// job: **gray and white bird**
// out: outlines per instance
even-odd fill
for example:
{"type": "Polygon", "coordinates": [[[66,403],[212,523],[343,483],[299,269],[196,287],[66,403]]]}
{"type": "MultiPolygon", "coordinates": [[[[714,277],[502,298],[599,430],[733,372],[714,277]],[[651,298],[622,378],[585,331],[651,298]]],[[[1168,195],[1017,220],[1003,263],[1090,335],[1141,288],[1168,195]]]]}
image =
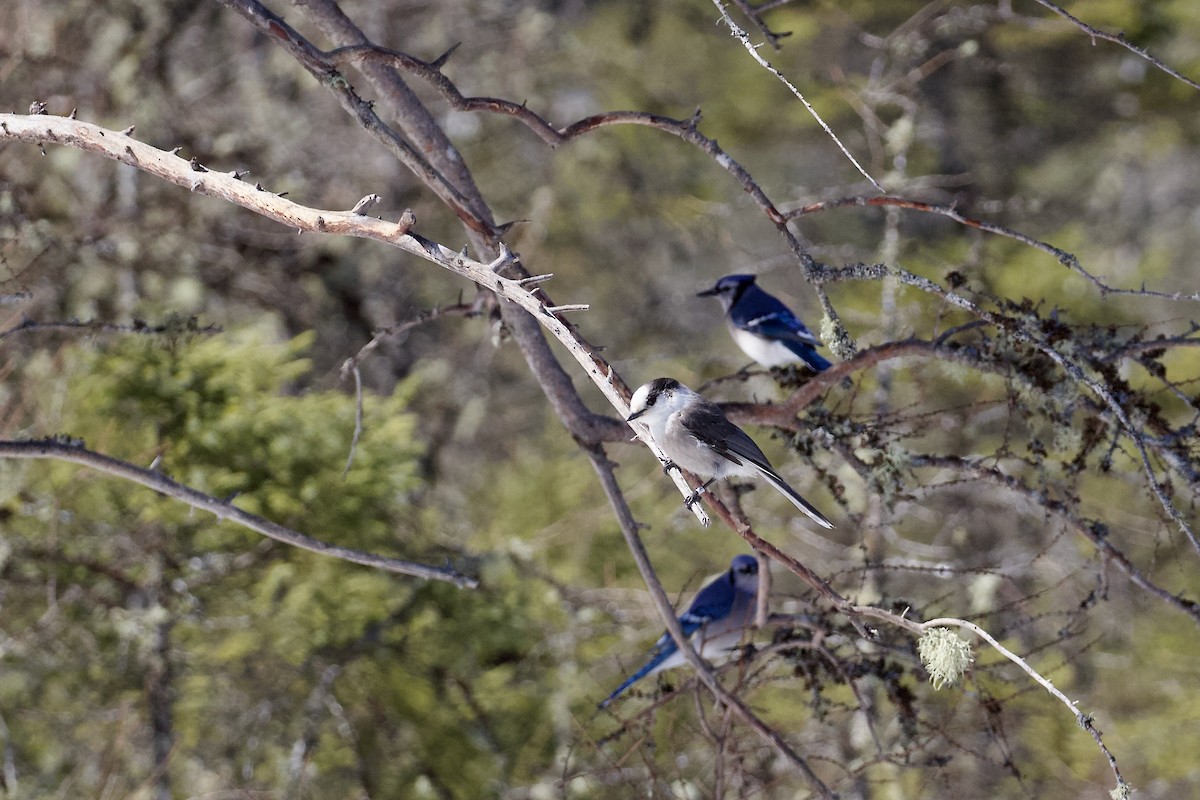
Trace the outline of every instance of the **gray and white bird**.
{"type": "Polygon", "coordinates": [[[824,528],[833,528],[832,523],[794,489],[775,471],[762,451],[744,431],[729,420],[718,406],[672,378],[660,377],[640,386],[631,397],[629,422],[640,419],[648,426],[655,441],[672,466],[680,467],[708,480],[684,502],[688,509],[714,480],[735,476],[761,477],[790,500],[795,506],[824,528]]]}
{"type": "MultiPolygon", "coordinates": [[[[712,661],[728,656],[741,640],[744,630],[753,623],[757,604],[758,580],[758,561],[752,556],[743,554],[733,557],[729,570],[703,587],[685,612],[678,617],[681,628],[701,657],[712,661]]],[[[673,638],[665,631],[652,649],[644,665],[618,687],[599,705],[605,708],[635,683],[646,677],[686,663],[673,638]]]]}
{"type": "Polygon", "coordinates": [[[721,277],[712,288],[698,293],[698,296],[716,296],[725,310],[725,321],[735,343],[759,365],[770,368],[796,363],[803,363],[816,374],[832,366],[829,361],[815,351],[822,343],[789,308],[777,298],[756,285],[756,276],[748,274],[734,274],[721,277]]]}

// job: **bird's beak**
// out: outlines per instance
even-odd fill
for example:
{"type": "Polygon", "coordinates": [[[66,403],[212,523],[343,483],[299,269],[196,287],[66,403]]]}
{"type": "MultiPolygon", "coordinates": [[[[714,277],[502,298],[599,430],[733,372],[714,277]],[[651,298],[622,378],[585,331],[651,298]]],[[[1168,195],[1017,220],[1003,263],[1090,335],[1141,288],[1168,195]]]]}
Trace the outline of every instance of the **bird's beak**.
{"type": "Polygon", "coordinates": [[[717,288],[715,286],[709,289],[699,292],[695,295],[699,297],[712,296],[718,294],[717,288]]]}
{"type": "Polygon", "coordinates": [[[637,419],[644,414],[646,409],[642,409],[629,415],[626,419],[627,422],[631,422],[637,419]]]}

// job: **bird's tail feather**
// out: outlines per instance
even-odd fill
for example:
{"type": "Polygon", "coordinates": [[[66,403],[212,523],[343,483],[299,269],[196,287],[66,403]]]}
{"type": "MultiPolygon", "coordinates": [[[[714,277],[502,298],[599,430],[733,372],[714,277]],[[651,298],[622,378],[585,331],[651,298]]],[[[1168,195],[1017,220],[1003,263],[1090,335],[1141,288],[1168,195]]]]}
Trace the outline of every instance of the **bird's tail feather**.
{"type": "Polygon", "coordinates": [[[810,369],[815,373],[819,373],[831,367],[832,363],[819,354],[810,342],[805,340],[781,339],[782,343],[810,369]]]}
{"type": "Polygon", "coordinates": [[[785,341],[786,346],[799,358],[815,373],[819,373],[831,367],[832,363],[816,352],[813,346],[804,341],[785,341]]]}
{"type": "Polygon", "coordinates": [[[815,372],[819,373],[831,367],[832,363],[819,354],[811,350],[802,356],[807,366],[815,372]]]}
{"type": "Polygon", "coordinates": [[[799,509],[818,524],[827,529],[834,529],[832,523],[819,511],[779,476],[771,471],[761,470],[762,477],[783,494],[799,509]]]}
{"type": "Polygon", "coordinates": [[[614,690],[598,707],[602,709],[605,708],[620,696],[627,689],[635,683],[653,672],[671,655],[677,650],[672,639],[669,646],[665,646],[655,651],[651,658],[639,669],[614,690]]]}

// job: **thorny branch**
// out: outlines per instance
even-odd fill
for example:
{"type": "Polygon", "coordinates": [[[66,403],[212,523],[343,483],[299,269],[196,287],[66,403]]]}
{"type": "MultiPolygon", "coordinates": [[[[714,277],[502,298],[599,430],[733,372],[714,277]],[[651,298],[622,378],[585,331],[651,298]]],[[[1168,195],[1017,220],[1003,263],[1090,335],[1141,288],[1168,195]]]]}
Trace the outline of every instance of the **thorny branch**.
{"type": "MultiPolygon", "coordinates": [[[[503,231],[492,223],[478,194],[446,178],[439,170],[379,120],[335,69],[337,60],[387,62],[391,68],[410,71],[430,81],[456,109],[503,113],[522,121],[549,144],[556,145],[593,130],[616,124],[637,124],[659,129],[698,147],[735,178],[777,228],[809,278],[817,283],[817,293],[831,317],[833,310],[819,282],[833,280],[830,269],[814,261],[788,223],[796,217],[781,214],[756,181],[712,140],[698,132],[699,113],[686,122],[637,112],[614,112],[592,116],[559,130],[522,106],[488,98],[464,98],[440,70],[444,60],[420,62],[407,56],[364,44],[322,53],[257,3],[228,0],[226,4],[239,10],[277,40],[338,96],[344,107],[459,214],[468,228],[494,244],[503,231]]],[[[532,294],[520,295],[520,267],[504,249],[493,263],[484,265],[407,232],[412,223],[395,225],[354,214],[365,227],[353,223],[346,229],[336,212],[311,212],[319,216],[302,215],[289,222],[295,208],[277,207],[262,197],[243,202],[234,191],[226,198],[299,229],[362,236],[387,242],[478,282],[521,308],[563,342],[620,413],[624,413],[628,388],[565,321],[559,319],[548,297],[530,301],[532,294]],[[517,271],[517,279],[499,277],[505,271],[517,271]]],[[[1072,377],[1096,393],[1134,438],[1159,499],[1171,510],[1169,501],[1159,490],[1144,444],[1115,399],[1074,361],[1055,356],[1044,343],[1013,319],[988,312],[955,293],[917,276],[884,268],[877,275],[894,274],[906,283],[928,291],[1027,342],[1049,356],[1072,377]]],[[[38,135],[13,137],[6,126],[4,135],[29,141],[59,141],[89,150],[80,142],[38,135]]],[[[137,160],[133,143],[126,147],[132,162],[101,147],[93,150],[153,172],[137,160]]],[[[592,442],[604,441],[622,426],[613,419],[592,442]]],[[[674,616],[668,605],[660,610],[670,630],[674,616]]],[[[210,186],[195,180],[188,188],[208,193],[210,186]]],[[[879,609],[868,615],[883,618],[879,609]]],[[[987,232],[1010,235],[997,228],[987,232]]],[[[563,419],[572,431],[579,429],[563,419]]]]}
{"type": "MultiPolygon", "coordinates": [[[[45,142],[62,144],[109,157],[191,190],[224,199],[301,231],[354,236],[384,242],[442,267],[486,288],[523,311],[512,327],[515,338],[530,337],[530,330],[517,323],[539,324],[563,344],[623,418],[628,415],[629,388],[596,350],[581,339],[571,324],[561,318],[539,282],[531,285],[512,252],[502,245],[495,261],[484,264],[409,231],[416,220],[407,210],[396,223],[345,211],[324,211],[306,207],[258,187],[249,187],[233,174],[206,171],[197,178],[192,162],[110,130],[69,118],[46,115],[29,116],[0,114],[0,138],[36,143],[45,142]],[[517,277],[505,277],[503,273],[515,269],[517,277]]],[[[593,414],[588,420],[590,441],[608,441],[618,429],[626,437],[630,429],[624,422],[593,414]]],[[[661,461],[666,460],[639,424],[638,433],[661,461]]],[[[683,497],[692,492],[681,475],[672,476],[683,497]]],[[[708,517],[698,503],[691,508],[703,525],[708,525],[708,517]]],[[[565,419],[560,397],[556,408],[565,419]]]]}
{"type": "MultiPolygon", "coordinates": [[[[524,279],[506,282],[495,274],[512,256],[504,256],[497,265],[480,265],[407,232],[408,225],[396,226],[356,214],[345,220],[338,218],[338,212],[316,212],[257,189],[248,200],[242,190],[245,186],[231,176],[206,172],[208,183],[198,182],[183,170],[193,170],[188,162],[160,151],[142,152],[131,143],[113,157],[151,171],[156,165],[165,178],[198,191],[229,196],[231,200],[301,229],[359,235],[388,241],[476,280],[488,283],[505,297],[528,305],[534,293],[525,288],[524,279]],[[165,169],[156,161],[163,158],[174,159],[180,165],[170,164],[165,169]]],[[[67,134],[52,130],[54,119],[40,116],[36,120],[40,127],[37,131],[21,130],[18,118],[0,120],[4,133],[20,138],[63,142],[113,156],[103,131],[87,129],[85,122],[65,121],[72,130],[67,134]],[[96,135],[79,137],[80,130],[96,135]]],[[[817,390],[830,384],[855,367],[904,354],[903,350],[917,351],[928,350],[931,343],[895,343],[875,351],[866,351],[860,357],[862,363],[839,365],[809,384],[816,388],[796,394],[786,412],[793,415],[805,397],[814,397],[817,390]]],[[[831,599],[840,610],[846,610],[845,601],[830,590],[819,577],[800,569],[783,558],[785,565],[831,599]]],[[[542,323],[555,332],[555,316],[534,300],[532,304],[542,323]]],[[[594,378],[604,376],[594,355],[585,350],[586,360],[582,359],[594,378]]],[[[775,550],[759,539],[751,542],[761,549],[775,550]]],[[[109,141],[120,135],[108,132],[109,141]]],[[[781,554],[777,551],[770,554],[780,560],[781,554]]],[[[996,325],[999,321],[980,314],[996,325]]],[[[920,285],[926,286],[930,283],[921,278],[920,285]]],[[[623,403],[618,407],[624,414],[626,410],[623,403]]],[[[822,279],[835,279],[826,273],[822,279]]]]}

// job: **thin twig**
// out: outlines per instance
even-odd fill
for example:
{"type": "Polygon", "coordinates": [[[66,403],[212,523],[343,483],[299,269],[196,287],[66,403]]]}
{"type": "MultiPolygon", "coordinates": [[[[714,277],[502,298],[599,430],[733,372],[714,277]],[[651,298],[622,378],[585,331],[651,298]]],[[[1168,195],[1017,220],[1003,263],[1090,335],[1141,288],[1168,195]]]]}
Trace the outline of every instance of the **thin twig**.
{"type": "Polygon", "coordinates": [[[855,196],[812,203],[784,212],[786,219],[792,219],[834,208],[872,206],[893,207],[942,215],[961,224],[984,232],[1006,237],[1049,254],[1062,264],[1083,277],[1095,286],[1103,297],[1109,295],[1126,295],[1184,301],[1200,301],[1200,292],[1186,293],[1177,292],[1173,293],[1150,290],[1143,287],[1137,289],[1119,288],[1110,286],[1083,268],[1077,257],[1071,253],[1007,227],[966,216],[953,206],[891,196],[879,197],[869,197],[855,196]]]}
{"type": "Polygon", "coordinates": [[[376,331],[369,342],[359,349],[357,353],[344,361],[339,372],[344,380],[352,371],[356,371],[363,360],[387,339],[395,337],[415,328],[445,316],[461,316],[470,318],[481,313],[478,304],[474,303],[458,303],[451,306],[437,307],[418,313],[413,319],[391,325],[376,331]]]}
{"type": "Polygon", "coordinates": [[[41,321],[26,319],[0,333],[0,341],[20,333],[47,331],[82,331],[90,333],[102,333],[152,335],[184,333],[191,334],[214,334],[223,332],[223,328],[216,325],[198,327],[194,318],[183,322],[167,322],[153,325],[138,321],[131,324],[119,324],[90,320],[75,320],[41,321]]]}
{"type": "Polygon", "coordinates": [[[347,459],[342,475],[343,480],[346,478],[351,467],[356,450],[363,428],[363,397],[361,373],[359,368],[356,364],[352,370],[355,383],[355,425],[347,459]]]}
{"type": "Polygon", "coordinates": [[[1059,6],[1047,0],[1035,0],[1041,5],[1068,20],[1089,35],[1093,40],[1100,39],[1121,45],[1136,55],[1144,59],[1165,73],[1196,89],[1200,89],[1200,84],[1175,70],[1142,48],[1135,45],[1126,39],[1124,33],[1111,34],[1100,30],[1075,17],[1059,6]]]}
{"type": "Polygon", "coordinates": [[[756,7],[746,0],[732,0],[734,5],[753,23],[776,51],[781,50],[779,42],[792,34],[789,30],[778,34],[768,26],[763,18],[763,14],[770,9],[770,3],[764,3],[756,7]]]}
{"type": "Polygon", "coordinates": [[[1105,559],[1126,574],[1130,582],[1174,608],[1188,615],[1195,623],[1200,623],[1200,603],[1169,591],[1153,582],[1141,572],[1125,553],[1115,546],[1100,522],[1078,516],[1062,501],[1049,498],[1042,489],[1027,485],[1015,476],[980,463],[976,460],[953,456],[924,455],[910,457],[913,467],[929,467],[952,470],[1000,486],[1034,504],[1045,512],[1056,516],[1070,529],[1089,541],[1105,559]]]}
{"type": "Polygon", "coordinates": [[[800,91],[780,72],[759,54],[758,49],[751,41],[748,34],[736,24],[730,16],[722,0],[713,0],[725,23],[729,28],[733,36],[739,40],[750,54],[761,66],[785,85],[799,100],[846,157],[865,178],[882,194],[886,191],[858,162],[800,91]]]}

